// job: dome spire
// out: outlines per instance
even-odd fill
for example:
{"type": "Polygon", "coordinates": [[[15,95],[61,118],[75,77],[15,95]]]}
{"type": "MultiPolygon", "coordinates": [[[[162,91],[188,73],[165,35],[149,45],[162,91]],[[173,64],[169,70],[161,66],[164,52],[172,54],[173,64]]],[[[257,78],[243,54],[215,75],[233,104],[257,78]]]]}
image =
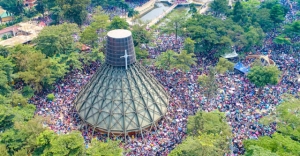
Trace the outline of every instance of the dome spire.
{"type": "Polygon", "coordinates": [[[124,67],[126,68],[128,64],[129,65],[130,65],[136,62],[136,58],[132,36],[132,34],[129,30],[121,29],[117,29],[115,30],[109,31],[107,34],[106,53],[106,63],[111,65],[113,66],[124,67]],[[125,57],[123,58],[122,56],[126,56],[124,53],[125,49],[127,54],[127,55],[126,59],[125,57]],[[127,61],[127,65],[126,64],[127,61]]]}

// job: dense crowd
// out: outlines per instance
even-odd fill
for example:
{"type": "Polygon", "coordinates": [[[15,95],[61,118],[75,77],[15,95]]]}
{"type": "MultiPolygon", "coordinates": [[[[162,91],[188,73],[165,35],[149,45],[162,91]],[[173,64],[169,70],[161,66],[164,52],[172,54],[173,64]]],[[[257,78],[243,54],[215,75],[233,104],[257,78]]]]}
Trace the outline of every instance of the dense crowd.
{"type": "Polygon", "coordinates": [[[119,6],[117,7],[113,6],[109,6],[104,8],[106,14],[108,14],[112,19],[115,16],[125,16],[126,18],[128,10],[129,9],[133,9],[137,7],[139,7],[148,2],[148,0],[141,0],[139,1],[125,1],[125,2],[128,6],[130,8],[124,8],[124,6],[119,6]]]}
{"type": "Polygon", "coordinates": [[[160,34],[162,33],[158,30],[156,30],[154,34],[154,40],[153,40],[150,42],[155,44],[152,46],[147,45],[143,47],[147,49],[151,58],[154,58],[162,52],[164,52],[168,50],[172,50],[178,52],[183,48],[183,44],[184,40],[182,37],[179,36],[178,35],[176,40],[176,35],[172,33],[172,34],[169,35],[165,34],[160,34]]]}
{"type": "MultiPolygon", "coordinates": [[[[261,52],[268,51],[270,56],[283,73],[279,83],[274,86],[267,86],[262,89],[261,94],[257,94],[260,90],[248,81],[245,75],[241,73],[229,73],[216,75],[216,80],[219,87],[218,92],[214,98],[207,102],[208,99],[203,95],[201,88],[197,83],[197,75],[208,74],[208,66],[213,66],[217,63],[217,59],[211,58],[202,59],[198,57],[197,65],[192,67],[190,72],[185,73],[175,69],[170,71],[160,70],[152,66],[148,67],[149,72],[156,77],[170,94],[170,104],[166,114],[151,131],[146,131],[141,134],[126,137],[127,142],[119,145],[130,151],[126,155],[167,155],[178,144],[182,142],[186,136],[188,115],[194,115],[200,108],[204,111],[209,112],[217,109],[222,112],[226,112],[227,122],[232,128],[233,136],[231,148],[232,154],[236,155],[244,152],[242,141],[245,139],[256,139],[260,136],[266,135],[270,135],[276,131],[276,122],[266,126],[259,124],[258,120],[264,116],[273,112],[275,107],[281,102],[281,95],[285,93],[296,95],[300,90],[297,80],[300,69],[299,63],[300,59],[299,53],[290,53],[290,48],[273,44],[272,41],[279,33],[275,30],[267,34],[262,50],[261,48],[252,54],[261,54],[261,52]]],[[[106,135],[96,131],[87,125],[83,124],[73,108],[73,101],[83,85],[87,83],[100,64],[95,62],[89,66],[84,66],[82,71],[74,71],[67,75],[62,81],[57,83],[53,92],[55,96],[55,101],[48,101],[45,92],[34,96],[31,100],[37,107],[36,114],[50,119],[44,124],[59,134],[64,134],[76,129],[80,129],[87,143],[94,137],[103,140],[107,139],[106,135]]],[[[161,35],[156,36],[156,45],[152,47],[145,46],[153,59],[163,51],[170,49],[180,49],[182,46],[183,38],[177,38],[173,35],[161,35]]],[[[288,12],[286,22],[290,22],[294,20],[295,7],[292,7],[292,11],[288,12]]],[[[251,60],[242,60],[243,64],[250,65],[251,60]]],[[[116,139],[123,140],[126,138],[110,136],[111,139],[116,139]]],[[[282,0],[283,5],[290,5],[284,0],[282,0]]],[[[299,41],[299,38],[294,38],[293,41],[299,41]]],[[[232,61],[237,62],[234,58],[232,61]]],[[[299,49],[291,49],[295,51],[299,49]]]]}

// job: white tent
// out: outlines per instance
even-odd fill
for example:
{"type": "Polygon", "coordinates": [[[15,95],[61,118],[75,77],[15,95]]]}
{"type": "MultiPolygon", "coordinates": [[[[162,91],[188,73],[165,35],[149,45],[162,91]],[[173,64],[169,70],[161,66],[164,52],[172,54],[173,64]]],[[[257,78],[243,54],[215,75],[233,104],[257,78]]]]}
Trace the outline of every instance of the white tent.
{"type": "Polygon", "coordinates": [[[231,53],[228,53],[223,55],[222,57],[227,58],[233,58],[238,56],[238,55],[235,50],[231,53]]]}

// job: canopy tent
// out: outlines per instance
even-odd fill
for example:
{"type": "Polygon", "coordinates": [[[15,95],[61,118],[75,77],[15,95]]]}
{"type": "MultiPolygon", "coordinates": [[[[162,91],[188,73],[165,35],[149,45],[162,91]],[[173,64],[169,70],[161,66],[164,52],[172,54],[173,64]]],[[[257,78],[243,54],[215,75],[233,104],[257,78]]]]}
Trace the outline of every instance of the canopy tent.
{"type": "Polygon", "coordinates": [[[239,62],[235,64],[234,69],[235,69],[245,74],[246,74],[250,71],[250,67],[248,67],[244,66],[241,62],[239,62]]]}
{"type": "Polygon", "coordinates": [[[231,53],[228,53],[223,55],[222,57],[227,58],[225,59],[229,58],[233,58],[238,56],[238,55],[235,50],[231,53]]]}

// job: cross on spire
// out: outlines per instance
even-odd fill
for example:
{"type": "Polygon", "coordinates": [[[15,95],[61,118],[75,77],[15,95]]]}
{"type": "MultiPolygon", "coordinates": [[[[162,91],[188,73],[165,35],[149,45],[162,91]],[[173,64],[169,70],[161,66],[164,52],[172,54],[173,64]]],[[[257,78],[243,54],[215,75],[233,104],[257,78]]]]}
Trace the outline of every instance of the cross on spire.
{"type": "Polygon", "coordinates": [[[129,56],[133,56],[131,55],[127,55],[127,50],[125,50],[125,55],[120,57],[121,58],[125,58],[125,65],[127,71],[127,59],[129,56]]]}

